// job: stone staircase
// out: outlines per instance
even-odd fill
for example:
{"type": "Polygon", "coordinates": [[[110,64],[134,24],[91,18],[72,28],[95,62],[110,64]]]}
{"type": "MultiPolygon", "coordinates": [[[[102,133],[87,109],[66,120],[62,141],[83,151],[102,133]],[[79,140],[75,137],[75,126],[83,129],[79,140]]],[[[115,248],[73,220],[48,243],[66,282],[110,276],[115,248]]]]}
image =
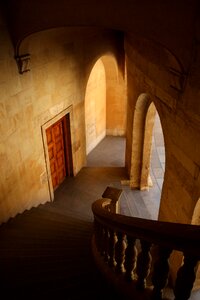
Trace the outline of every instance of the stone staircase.
{"type": "Polygon", "coordinates": [[[77,211],[68,209],[64,210],[62,205],[57,202],[52,202],[40,206],[15,217],[0,227],[0,271],[1,293],[5,294],[4,299],[66,299],[70,300],[75,299],[102,299],[106,295],[111,299],[117,299],[117,296],[104,280],[101,276],[94,264],[91,249],[91,240],[93,229],[93,224],[91,219],[86,215],[81,214],[77,211]]]}
{"type": "MultiPolygon", "coordinates": [[[[120,185],[120,180],[125,178],[124,168],[83,168],[79,174],[74,178],[70,178],[55,192],[55,200],[20,214],[6,223],[0,226],[0,272],[1,292],[4,296],[3,299],[61,299],[69,300],[82,299],[125,299],[119,293],[114,291],[113,286],[109,286],[108,282],[96,266],[97,262],[93,255],[91,243],[94,232],[94,227],[93,223],[94,219],[91,208],[93,202],[101,196],[107,185],[117,188],[123,189],[123,193],[127,194],[126,188],[120,185]]],[[[120,205],[124,207],[127,205],[128,197],[121,197],[123,200],[120,205]]],[[[191,296],[190,300],[199,300],[199,291],[197,295],[191,296]]],[[[195,253],[199,248],[199,238],[193,250],[195,253]]],[[[145,219],[144,223],[150,222],[145,219]]],[[[140,300],[136,296],[135,300],[140,300]]]]}

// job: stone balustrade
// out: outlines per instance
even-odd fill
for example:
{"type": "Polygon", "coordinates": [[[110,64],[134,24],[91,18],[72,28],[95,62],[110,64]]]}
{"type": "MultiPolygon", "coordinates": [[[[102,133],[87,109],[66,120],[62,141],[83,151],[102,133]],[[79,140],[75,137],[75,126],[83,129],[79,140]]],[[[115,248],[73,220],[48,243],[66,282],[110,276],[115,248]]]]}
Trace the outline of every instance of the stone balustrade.
{"type": "Polygon", "coordinates": [[[200,259],[200,226],[156,221],[126,216],[115,213],[113,208],[116,203],[116,198],[113,205],[112,199],[104,198],[93,202],[92,209],[94,216],[94,234],[92,242],[92,248],[95,261],[100,269],[104,274],[109,282],[113,284],[118,291],[127,299],[147,300],[152,299],[156,300],[163,299],[185,300],[189,299],[195,278],[197,265],[200,259]],[[175,285],[168,288],[170,281],[170,271],[169,258],[173,251],[180,251],[183,255],[183,261],[177,273],[175,285]]]}

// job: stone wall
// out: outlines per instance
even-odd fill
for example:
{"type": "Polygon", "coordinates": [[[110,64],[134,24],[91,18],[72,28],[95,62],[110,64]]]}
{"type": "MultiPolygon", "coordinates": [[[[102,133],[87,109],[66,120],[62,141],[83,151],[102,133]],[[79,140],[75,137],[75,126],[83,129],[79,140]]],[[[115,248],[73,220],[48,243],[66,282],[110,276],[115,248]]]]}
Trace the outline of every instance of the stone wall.
{"type": "Polygon", "coordinates": [[[102,60],[105,67],[106,79],[106,135],[122,136],[126,136],[127,114],[127,106],[126,83],[125,65],[123,69],[118,68],[116,59],[112,55],[102,56],[102,60]]]}
{"type": "Polygon", "coordinates": [[[30,53],[31,57],[30,72],[19,75],[14,57],[13,48],[4,21],[0,20],[0,66],[1,70],[0,77],[0,115],[1,119],[0,128],[0,155],[1,161],[0,194],[0,223],[5,221],[19,213],[50,200],[50,193],[48,185],[48,178],[42,134],[42,126],[70,107],[73,157],[74,176],[84,166],[86,159],[85,134],[85,110],[84,103],[87,80],[91,70],[98,58],[107,53],[111,53],[117,57],[117,48],[121,43],[112,31],[108,31],[74,28],[66,28],[54,29],[34,34],[26,38],[22,43],[20,49],[20,54],[30,53]]]}
{"type": "MultiPolygon", "coordinates": [[[[198,99],[199,95],[198,78],[195,71],[198,67],[191,62],[190,73],[187,77],[182,69],[180,64],[173,55],[159,45],[143,39],[132,38],[131,34],[126,36],[125,50],[127,57],[128,104],[127,141],[126,164],[130,175],[137,176],[138,169],[132,170],[131,160],[134,155],[133,142],[132,138],[134,129],[137,133],[137,128],[133,129],[134,112],[137,100],[142,93],[147,93],[155,105],[160,117],[165,141],[166,155],[166,167],[160,208],[159,219],[168,221],[186,223],[191,223],[194,208],[200,193],[200,178],[199,171],[200,163],[199,159],[200,139],[200,120],[199,109],[200,105],[198,99]],[[180,78],[177,74],[181,74],[180,78]],[[175,75],[174,69],[177,73],[175,75]]],[[[198,59],[199,51],[195,62],[198,63],[198,59]]]]}
{"type": "Polygon", "coordinates": [[[106,133],[106,82],[105,71],[104,66],[100,58],[96,63],[92,70],[87,84],[85,100],[85,119],[86,141],[86,152],[87,154],[105,137],[106,133]]]}

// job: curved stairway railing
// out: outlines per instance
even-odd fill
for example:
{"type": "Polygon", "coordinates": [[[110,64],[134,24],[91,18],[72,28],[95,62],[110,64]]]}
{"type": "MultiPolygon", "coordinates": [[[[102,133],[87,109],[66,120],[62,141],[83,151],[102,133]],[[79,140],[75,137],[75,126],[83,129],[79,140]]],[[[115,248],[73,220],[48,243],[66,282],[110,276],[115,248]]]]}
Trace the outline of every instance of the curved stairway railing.
{"type": "Polygon", "coordinates": [[[197,265],[200,259],[200,226],[156,221],[126,216],[114,213],[114,208],[117,202],[116,199],[112,200],[107,198],[96,200],[91,207],[94,215],[94,233],[92,241],[92,249],[95,261],[97,265],[104,274],[109,282],[115,285],[116,289],[123,294],[123,297],[130,299],[145,300],[153,299],[157,300],[162,299],[166,299],[185,300],[189,299],[195,278],[197,265]],[[167,291],[166,287],[169,279],[169,258],[174,250],[182,252],[183,256],[183,262],[176,275],[176,280],[172,295],[166,293],[167,291]]]}

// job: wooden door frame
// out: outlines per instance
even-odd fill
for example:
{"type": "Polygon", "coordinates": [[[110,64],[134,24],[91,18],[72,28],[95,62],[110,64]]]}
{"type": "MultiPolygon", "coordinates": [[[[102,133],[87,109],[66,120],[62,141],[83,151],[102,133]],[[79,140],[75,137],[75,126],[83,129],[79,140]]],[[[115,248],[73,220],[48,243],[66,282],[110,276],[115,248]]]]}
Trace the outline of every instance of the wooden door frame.
{"type": "Polygon", "coordinates": [[[51,175],[50,164],[48,148],[47,142],[46,129],[50,127],[61,119],[69,114],[70,129],[71,145],[71,153],[72,173],[71,175],[75,174],[74,169],[74,163],[73,165],[74,159],[74,152],[73,148],[74,142],[73,143],[74,138],[73,129],[73,119],[72,106],[70,106],[55,116],[51,119],[46,122],[41,126],[42,134],[43,145],[44,149],[44,153],[46,169],[48,185],[50,198],[50,202],[54,200],[54,191],[52,183],[51,175]]]}

